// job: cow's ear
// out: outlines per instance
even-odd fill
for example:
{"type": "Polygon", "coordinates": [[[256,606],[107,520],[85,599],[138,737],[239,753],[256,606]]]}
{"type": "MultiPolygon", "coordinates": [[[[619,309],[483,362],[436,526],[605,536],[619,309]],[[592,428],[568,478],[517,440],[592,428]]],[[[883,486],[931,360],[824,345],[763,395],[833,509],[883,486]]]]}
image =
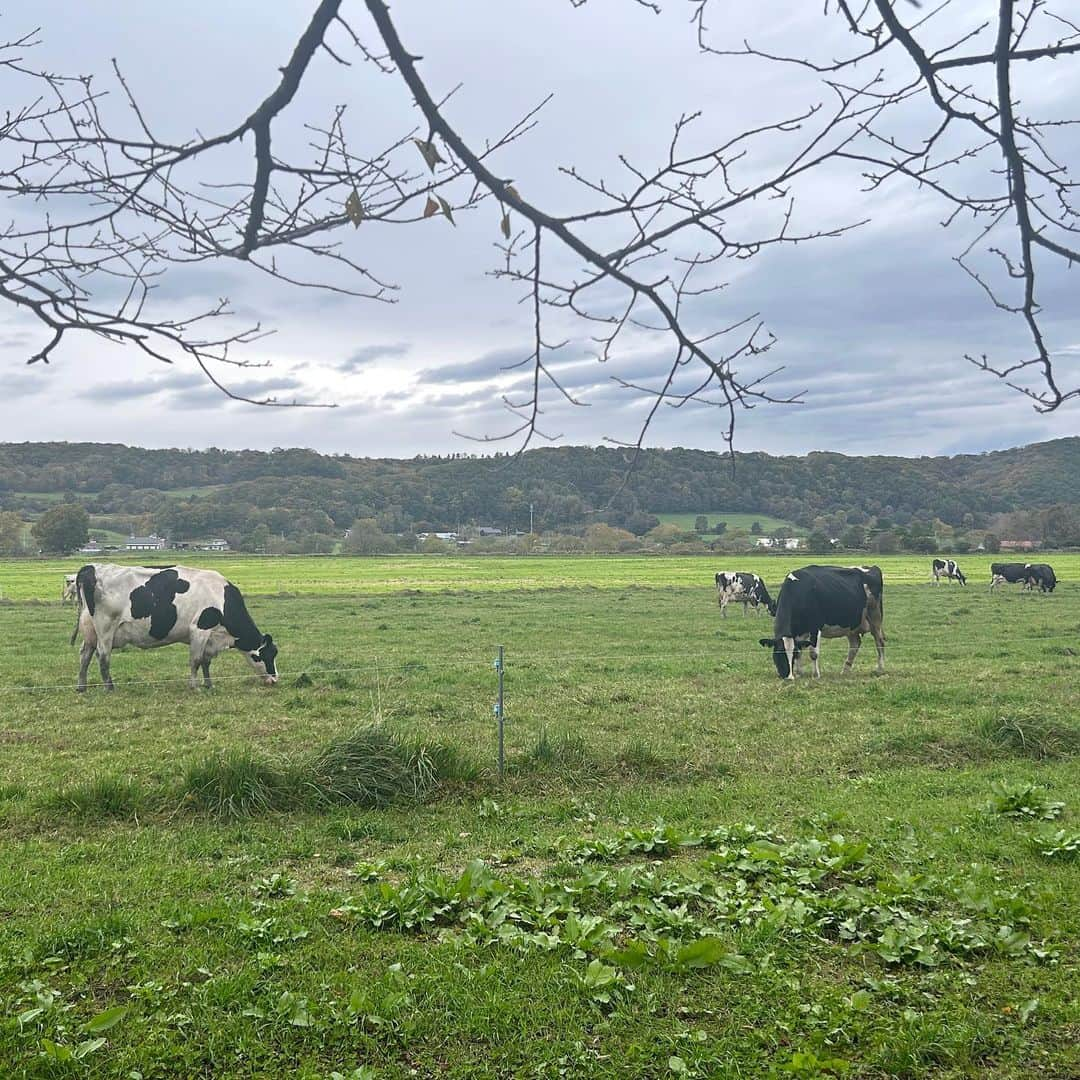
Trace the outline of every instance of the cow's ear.
{"type": "Polygon", "coordinates": [[[266,634],[263,638],[262,645],[269,645],[273,644],[273,640],[270,634],[266,634]]]}
{"type": "Polygon", "coordinates": [[[776,638],[766,638],[764,637],[759,639],[759,644],[764,647],[775,649],[776,645],[776,638]]]}

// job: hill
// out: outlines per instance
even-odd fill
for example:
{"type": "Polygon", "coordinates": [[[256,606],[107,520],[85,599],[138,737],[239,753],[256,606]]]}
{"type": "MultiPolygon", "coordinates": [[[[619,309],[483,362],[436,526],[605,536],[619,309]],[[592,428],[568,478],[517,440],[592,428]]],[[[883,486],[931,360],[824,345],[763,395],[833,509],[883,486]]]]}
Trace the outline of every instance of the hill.
{"type": "Polygon", "coordinates": [[[0,507],[34,516],[63,498],[83,502],[98,527],[120,531],[135,528],[181,538],[226,535],[240,540],[257,530],[275,536],[324,535],[337,537],[358,518],[373,518],[385,532],[444,530],[468,523],[495,525],[512,530],[528,528],[531,503],[537,531],[576,530],[600,520],[641,533],[657,522],[653,515],[759,515],[809,529],[837,531],[847,526],[889,528],[941,522],[958,529],[986,528],[996,515],[1080,503],[1080,438],[1070,438],[977,455],[913,458],[812,453],[803,457],[738,454],[734,461],[716,452],[680,448],[645,450],[625,487],[629,456],[621,449],[568,446],[536,449],[520,456],[419,456],[406,460],[324,455],[306,449],[244,450],[148,450],[116,444],[64,443],[0,444],[0,507]]]}

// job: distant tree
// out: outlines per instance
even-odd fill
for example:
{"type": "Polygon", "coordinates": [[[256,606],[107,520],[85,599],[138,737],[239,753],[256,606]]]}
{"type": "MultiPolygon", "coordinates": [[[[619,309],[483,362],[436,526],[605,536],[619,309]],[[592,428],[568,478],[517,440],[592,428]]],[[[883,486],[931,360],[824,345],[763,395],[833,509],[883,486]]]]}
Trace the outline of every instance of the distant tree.
{"type": "Polygon", "coordinates": [[[865,529],[860,525],[853,525],[844,531],[840,539],[843,546],[850,549],[863,549],[866,545],[866,540],[865,529]]]}
{"type": "Polygon", "coordinates": [[[827,553],[832,550],[832,545],[827,534],[819,530],[815,530],[810,532],[806,539],[806,549],[812,553],[827,553]]]}
{"type": "Polygon", "coordinates": [[[718,521],[713,527],[713,531],[715,535],[720,536],[724,535],[727,529],[727,521],[718,521]]]}
{"type": "Polygon", "coordinates": [[[20,554],[24,549],[24,523],[20,515],[12,511],[0,511],[0,554],[20,554]]]}
{"type": "Polygon", "coordinates": [[[990,533],[985,533],[983,540],[983,545],[985,550],[989,553],[996,553],[1000,552],[1001,546],[1000,538],[996,534],[990,533]]]}
{"type": "Polygon", "coordinates": [[[762,534],[763,530],[760,522],[755,520],[752,524],[750,528],[750,534],[757,536],[762,534]]]}
{"type": "Polygon", "coordinates": [[[877,553],[882,554],[894,554],[900,551],[900,540],[896,533],[891,531],[884,531],[875,536],[872,546],[873,550],[877,553]]]}
{"type": "Polygon", "coordinates": [[[697,515],[695,519],[694,531],[700,534],[708,531],[708,523],[706,515],[697,515]]]}
{"type": "MultiPolygon", "coordinates": [[[[650,530],[644,537],[647,541],[667,547],[674,543],[686,541],[687,535],[679,526],[669,523],[663,523],[650,530]]],[[[688,534],[696,538],[695,534],[688,534]]]]}
{"type": "Polygon", "coordinates": [[[623,549],[622,545],[629,541],[631,545],[637,544],[637,538],[631,533],[625,530],[614,528],[603,523],[598,522],[590,525],[585,531],[584,544],[586,551],[602,553],[616,552],[623,549]]]}
{"type": "Polygon", "coordinates": [[[907,546],[910,551],[925,554],[930,554],[936,552],[938,548],[937,542],[933,536],[920,535],[916,535],[909,538],[907,546]]]}
{"type": "Polygon", "coordinates": [[[89,517],[85,509],[77,503],[64,503],[44,513],[34,524],[31,531],[43,551],[61,553],[70,552],[87,543],[89,536],[88,531],[89,517]]]}
{"type": "Polygon", "coordinates": [[[952,550],[954,554],[967,554],[971,549],[971,544],[969,540],[965,538],[958,538],[953,541],[952,550]]]}
{"type": "Polygon", "coordinates": [[[372,554],[392,552],[398,549],[397,538],[382,531],[376,519],[372,518],[360,518],[353,523],[348,536],[343,543],[343,548],[350,553],[361,554],[372,554]]]}

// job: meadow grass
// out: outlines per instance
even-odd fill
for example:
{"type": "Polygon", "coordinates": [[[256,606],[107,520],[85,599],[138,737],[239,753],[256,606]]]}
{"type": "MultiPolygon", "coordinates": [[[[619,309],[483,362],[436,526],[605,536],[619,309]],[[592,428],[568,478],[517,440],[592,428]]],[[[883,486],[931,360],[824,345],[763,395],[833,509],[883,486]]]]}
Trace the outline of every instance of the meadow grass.
{"type": "MultiPolygon", "coordinates": [[[[799,536],[805,535],[807,531],[770,515],[738,512],[728,513],[721,511],[700,511],[708,520],[710,528],[722,521],[726,522],[728,529],[740,528],[750,530],[754,523],[760,524],[766,535],[799,536]]],[[[659,513],[655,515],[663,524],[674,524],[688,531],[693,531],[699,513],[672,512],[674,513],[659,513]]]]}
{"type": "MultiPolygon", "coordinates": [[[[22,596],[0,608],[0,1076],[432,1076],[746,1076],[1067,1077],[1080,1074],[1080,844],[1079,708],[1080,558],[1050,557],[1064,581],[1052,596],[986,591],[986,560],[963,559],[970,587],[928,586],[928,558],[883,559],[888,674],[876,679],[871,644],[843,678],[844,642],[824,644],[821,681],[781,684],[757,638],[768,633],[767,617],[719,614],[710,581],[717,559],[202,559],[242,585],[257,623],[281,644],[282,682],[272,690],[252,683],[239,657],[219,658],[214,691],[188,691],[184,649],[116,654],[117,692],[73,693],[78,652],[67,645],[74,612],[55,601],[64,564],[0,563],[0,586],[22,596]],[[494,645],[507,646],[507,777],[495,776],[494,645]],[[759,829],[702,848],[699,834],[742,822],[759,829]]],[[[763,572],[771,587],[803,559],[721,560],[763,572]]]]}

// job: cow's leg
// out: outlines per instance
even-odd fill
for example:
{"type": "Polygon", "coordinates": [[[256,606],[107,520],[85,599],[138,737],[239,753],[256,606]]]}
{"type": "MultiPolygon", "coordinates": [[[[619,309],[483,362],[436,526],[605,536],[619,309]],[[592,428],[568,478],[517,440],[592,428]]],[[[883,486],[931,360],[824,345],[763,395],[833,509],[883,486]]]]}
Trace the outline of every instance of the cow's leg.
{"type": "Polygon", "coordinates": [[[782,640],[786,655],[787,655],[789,671],[788,680],[794,680],[797,672],[797,658],[795,652],[795,645],[794,638],[785,636],[782,640]]]}
{"type": "Polygon", "coordinates": [[[80,665],[77,689],[80,693],[86,691],[87,687],[87,675],[90,662],[95,652],[94,645],[84,639],[81,649],[80,656],[80,665]]]}
{"type": "Polygon", "coordinates": [[[720,593],[719,600],[720,608],[722,617],[726,619],[726,610],[728,599],[726,593],[720,593]]]}
{"type": "Polygon", "coordinates": [[[104,690],[111,691],[116,687],[111,677],[111,648],[105,648],[99,643],[97,650],[97,655],[102,682],[104,690]]]}
{"type": "Polygon", "coordinates": [[[820,678],[819,658],[819,654],[821,638],[821,631],[819,630],[816,635],[812,638],[809,647],[810,654],[813,664],[813,678],[820,678]]]}
{"type": "Polygon", "coordinates": [[[201,665],[203,676],[203,686],[208,689],[212,687],[212,683],[210,675],[210,658],[208,657],[203,659],[201,665]]]}
{"type": "Polygon", "coordinates": [[[848,654],[843,669],[845,674],[850,673],[861,645],[861,634],[856,632],[848,635],[849,649],[848,654]]]}

